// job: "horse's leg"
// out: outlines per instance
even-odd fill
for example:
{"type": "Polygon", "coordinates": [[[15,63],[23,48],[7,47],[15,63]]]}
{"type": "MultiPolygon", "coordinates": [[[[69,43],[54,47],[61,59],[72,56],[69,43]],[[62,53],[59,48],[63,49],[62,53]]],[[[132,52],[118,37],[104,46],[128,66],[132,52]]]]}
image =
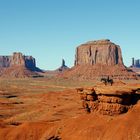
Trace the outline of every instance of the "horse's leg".
{"type": "Polygon", "coordinates": [[[110,83],[111,81],[111,87],[113,85],[113,81],[111,79],[110,83]]]}

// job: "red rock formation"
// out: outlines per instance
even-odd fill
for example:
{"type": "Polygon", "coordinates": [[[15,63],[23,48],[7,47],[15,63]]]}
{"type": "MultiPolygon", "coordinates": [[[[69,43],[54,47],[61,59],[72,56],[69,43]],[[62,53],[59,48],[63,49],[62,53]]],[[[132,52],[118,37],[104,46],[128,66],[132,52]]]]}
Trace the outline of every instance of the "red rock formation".
{"type": "Polygon", "coordinates": [[[20,52],[16,52],[11,56],[0,56],[0,76],[3,77],[9,77],[22,78],[36,76],[40,76],[35,72],[33,71],[41,71],[40,69],[36,67],[35,58],[34,58],[31,56],[25,56],[21,53],[20,52]]]}
{"type": "Polygon", "coordinates": [[[137,91],[139,91],[139,88],[134,89],[130,89],[126,88],[127,89],[121,89],[113,87],[111,88],[105,87],[103,88],[102,86],[102,89],[98,87],[97,89],[97,86],[94,90],[94,88],[87,88],[89,89],[83,88],[81,91],[81,88],[77,89],[77,91],[80,95],[80,99],[82,100],[82,105],[85,110],[86,108],[86,111],[90,110],[90,112],[97,112],[104,115],[118,115],[124,113],[125,113],[131,108],[134,103],[134,101],[138,99],[137,96],[140,94],[137,94],[137,91]]]}
{"type": "Polygon", "coordinates": [[[66,60],[62,59],[62,63],[61,67],[60,67],[55,71],[59,72],[63,72],[69,69],[70,68],[66,66],[65,61],[66,60]]]}
{"type": "Polygon", "coordinates": [[[9,67],[10,65],[10,56],[0,56],[0,67],[9,67]]]}
{"type": "Polygon", "coordinates": [[[22,54],[23,53],[15,53],[17,52],[13,53],[13,57],[12,55],[11,60],[10,66],[25,66],[25,62],[24,57],[22,54]]]}
{"type": "Polygon", "coordinates": [[[25,66],[31,70],[35,71],[34,70],[36,71],[38,69],[40,72],[39,68],[36,67],[36,62],[35,58],[34,58],[31,56],[24,56],[25,64],[25,66]]]}
{"type": "Polygon", "coordinates": [[[98,79],[102,77],[106,77],[109,76],[113,78],[114,79],[136,79],[138,78],[136,74],[133,72],[129,70],[124,66],[122,56],[120,47],[117,45],[116,45],[109,40],[101,40],[97,41],[94,41],[88,42],[79,46],[76,50],[75,65],[73,68],[63,74],[62,77],[81,80],[87,80],[98,79]]]}
{"type": "Polygon", "coordinates": [[[39,76],[39,74],[26,68],[25,66],[14,66],[16,65],[9,67],[7,68],[3,68],[1,73],[0,71],[0,77],[7,78],[21,78],[32,77],[36,76],[34,77],[39,76]]]}
{"type": "Polygon", "coordinates": [[[94,65],[98,64],[107,65],[114,65],[119,64],[123,65],[122,54],[121,55],[121,50],[119,46],[111,42],[109,41],[111,40],[100,40],[98,41],[94,41],[88,42],[77,47],[76,52],[76,56],[75,65],[83,65],[87,64],[94,65]]]}
{"type": "Polygon", "coordinates": [[[13,66],[24,66],[29,69],[34,70],[36,69],[36,63],[35,58],[34,58],[31,56],[24,56],[22,53],[18,52],[14,52],[12,56],[0,56],[0,68],[3,68],[13,66]]]}

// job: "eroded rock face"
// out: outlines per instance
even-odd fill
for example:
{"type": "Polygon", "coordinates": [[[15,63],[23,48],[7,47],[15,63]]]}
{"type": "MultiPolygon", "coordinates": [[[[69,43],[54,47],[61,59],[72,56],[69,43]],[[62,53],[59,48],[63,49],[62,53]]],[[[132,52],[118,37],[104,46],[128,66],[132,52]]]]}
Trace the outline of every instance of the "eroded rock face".
{"type": "Polygon", "coordinates": [[[36,68],[36,62],[35,58],[34,58],[31,56],[24,56],[25,64],[26,67],[32,70],[35,70],[36,68]]]}
{"type": "Polygon", "coordinates": [[[65,60],[63,59],[62,58],[62,63],[60,67],[54,71],[53,72],[57,74],[62,73],[65,71],[66,71],[70,68],[65,64],[65,60]]]}
{"type": "Polygon", "coordinates": [[[9,67],[10,65],[11,56],[0,56],[0,67],[9,67]]]}
{"type": "Polygon", "coordinates": [[[99,41],[94,41],[88,42],[79,46],[76,50],[75,62],[75,66],[73,67],[68,71],[67,71],[62,75],[61,76],[65,78],[73,79],[74,80],[99,80],[102,78],[107,78],[108,76],[112,78],[113,80],[115,79],[124,80],[135,79],[139,79],[139,76],[135,73],[128,69],[123,63],[121,48],[117,45],[113,43],[109,40],[97,40],[99,41]]]}
{"type": "Polygon", "coordinates": [[[91,88],[87,89],[83,88],[80,88],[76,90],[80,95],[80,100],[81,98],[83,109],[84,107],[87,112],[97,112],[104,115],[118,115],[124,113],[126,113],[129,109],[135,103],[138,98],[137,93],[138,90],[139,92],[139,89],[135,90],[132,90],[128,89],[124,91],[122,90],[118,91],[117,89],[115,90],[108,91],[105,89],[98,91],[98,89],[91,88]]]}
{"type": "Polygon", "coordinates": [[[23,53],[15,53],[17,52],[13,53],[13,57],[12,55],[11,58],[10,66],[25,66],[25,60],[23,55],[21,54],[23,53]]]}
{"type": "Polygon", "coordinates": [[[61,72],[62,72],[69,69],[70,68],[66,66],[65,61],[66,60],[62,59],[62,64],[60,68],[57,69],[61,72]]]}
{"type": "Polygon", "coordinates": [[[0,77],[9,78],[9,77],[12,78],[19,78],[32,77],[36,77],[40,76],[37,72],[41,72],[43,71],[36,67],[35,57],[34,59],[32,56],[25,56],[21,53],[20,52],[16,52],[11,56],[0,56],[0,77]]]}
{"type": "Polygon", "coordinates": [[[11,56],[0,56],[0,67],[3,68],[4,68],[12,66],[25,66],[25,67],[30,69],[33,70],[37,67],[36,66],[35,58],[34,58],[31,56],[25,56],[21,53],[20,52],[16,52],[11,56]]]}
{"type": "Polygon", "coordinates": [[[118,64],[123,65],[122,54],[121,55],[121,50],[119,46],[111,42],[109,41],[111,40],[101,40],[97,41],[94,41],[88,42],[77,47],[76,51],[75,66],[79,65],[83,65],[87,64],[94,65],[98,64],[107,65],[114,65],[118,64]]]}

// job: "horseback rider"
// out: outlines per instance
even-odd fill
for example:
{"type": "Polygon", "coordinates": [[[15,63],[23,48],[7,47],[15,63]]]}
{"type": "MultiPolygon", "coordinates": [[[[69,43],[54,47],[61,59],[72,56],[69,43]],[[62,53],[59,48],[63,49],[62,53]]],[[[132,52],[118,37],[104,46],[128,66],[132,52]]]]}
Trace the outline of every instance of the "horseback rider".
{"type": "Polygon", "coordinates": [[[106,86],[108,82],[109,84],[110,82],[111,87],[113,83],[113,79],[110,79],[109,76],[106,78],[101,78],[101,82],[103,82],[106,86]]]}

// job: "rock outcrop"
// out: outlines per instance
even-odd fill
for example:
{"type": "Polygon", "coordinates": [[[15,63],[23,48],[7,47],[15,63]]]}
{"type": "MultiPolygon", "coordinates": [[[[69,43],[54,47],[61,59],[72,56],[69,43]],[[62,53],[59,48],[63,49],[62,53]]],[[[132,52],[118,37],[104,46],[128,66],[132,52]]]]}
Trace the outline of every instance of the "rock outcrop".
{"type": "Polygon", "coordinates": [[[36,68],[36,65],[35,58],[34,58],[31,56],[25,56],[21,53],[19,52],[14,52],[12,56],[0,56],[0,67],[4,67],[2,68],[13,66],[25,66],[27,68],[32,69],[32,70],[36,68]]]}
{"type": "Polygon", "coordinates": [[[62,63],[60,67],[55,70],[50,71],[52,70],[48,71],[47,70],[44,74],[44,76],[49,77],[56,77],[57,75],[61,75],[62,74],[66,71],[70,69],[67,65],[66,67],[65,61],[66,60],[62,59],[62,63]]]}
{"type": "Polygon", "coordinates": [[[34,70],[37,71],[38,71],[39,69],[40,72],[39,68],[36,67],[36,62],[35,58],[34,58],[31,56],[24,56],[25,64],[26,67],[34,71],[34,70]],[[37,69],[38,69],[38,70],[37,70],[37,69]]]}
{"type": "Polygon", "coordinates": [[[69,69],[69,68],[70,67],[66,66],[65,61],[66,60],[62,59],[62,63],[61,67],[58,68],[57,71],[62,72],[69,69]]]}
{"type": "Polygon", "coordinates": [[[97,41],[94,41],[88,42],[77,47],[76,52],[76,56],[75,65],[83,65],[87,64],[92,65],[100,64],[105,65],[116,65],[118,64],[123,65],[122,54],[121,55],[121,50],[119,46],[111,42],[109,41],[111,40],[101,40],[97,41]]]}
{"type": "Polygon", "coordinates": [[[140,68],[140,59],[136,59],[135,61],[135,58],[132,58],[132,63],[131,67],[140,68]]]}
{"type": "Polygon", "coordinates": [[[13,57],[12,55],[11,58],[10,66],[25,66],[25,60],[23,55],[21,54],[23,53],[15,53],[17,52],[13,53],[13,57]]]}
{"type": "Polygon", "coordinates": [[[86,109],[87,112],[97,112],[104,115],[118,115],[124,113],[126,113],[137,101],[140,97],[139,93],[140,89],[118,89],[114,87],[113,88],[104,87],[104,88],[100,89],[102,88],[78,88],[77,91],[80,95],[80,97],[82,101],[82,105],[84,109],[86,109]]]}
{"type": "Polygon", "coordinates": [[[99,40],[97,41],[91,41],[81,45],[76,49],[75,62],[75,66],[71,69],[63,74],[62,77],[77,80],[75,79],[82,80],[96,80],[104,77],[105,79],[108,75],[109,76],[114,79],[118,79],[122,80],[123,79],[127,80],[132,79],[138,79],[138,78],[137,74],[128,69],[124,66],[121,52],[121,48],[117,45],[113,43],[109,40],[99,40]]]}
{"type": "Polygon", "coordinates": [[[10,65],[11,57],[9,56],[0,56],[0,67],[9,67],[10,65]]]}
{"type": "Polygon", "coordinates": [[[41,71],[40,69],[36,67],[36,65],[35,58],[34,58],[31,56],[25,56],[21,53],[19,52],[14,52],[12,56],[0,56],[0,76],[3,77],[20,77],[18,78],[29,77],[35,76],[39,75],[34,71],[41,71]]]}

